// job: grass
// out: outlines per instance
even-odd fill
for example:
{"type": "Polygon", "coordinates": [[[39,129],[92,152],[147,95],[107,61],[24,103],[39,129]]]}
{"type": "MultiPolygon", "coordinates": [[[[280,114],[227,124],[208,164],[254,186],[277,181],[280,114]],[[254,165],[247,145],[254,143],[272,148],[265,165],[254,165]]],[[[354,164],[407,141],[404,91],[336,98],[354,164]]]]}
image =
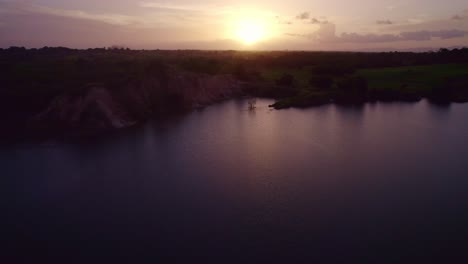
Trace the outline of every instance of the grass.
{"type": "MultiPolygon", "coordinates": [[[[368,86],[370,90],[399,90],[403,88],[408,91],[421,92],[428,92],[433,88],[441,85],[448,79],[468,75],[468,64],[435,64],[433,65],[412,66],[400,67],[378,68],[361,69],[357,70],[356,74],[365,78],[368,82],[368,86]]],[[[268,82],[273,83],[285,74],[289,74],[293,75],[299,88],[310,87],[309,81],[311,76],[312,67],[304,67],[299,69],[281,68],[265,68],[261,70],[261,76],[268,82]]]]}
{"type": "Polygon", "coordinates": [[[368,82],[368,86],[370,90],[399,90],[404,89],[408,91],[421,92],[426,92],[430,91],[435,87],[442,85],[446,80],[450,78],[468,75],[468,64],[438,64],[434,65],[413,66],[405,67],[378,68],[370,69],[363,69],[358,71],[357,74],[366,78],[368,82]]]}
{"type": "Polygon", "coordinates": [[[305,68],[297,70],[291,69],[270,69],[264,77],[268,80],[275,80],[285,73],[293,75],[299,85],[298,93],[294,96],[282,98],[273,106],[278,109],[290,107],[304,107],[318,105],[333,101],[340,103],[360,103],[370,100],[395,101],[418,101],[422,98],[427,97],[433,100],[463,102],[468,100],[467,94],[468,64],[434,64],[432,65],[410,66],[383,68],[375,68],[361,69],[351,75],[337,76],[331,76],[335,84],[329,89],[321,89],[312,87],[308,82],[311,76],[311,71],[305,68]]]}

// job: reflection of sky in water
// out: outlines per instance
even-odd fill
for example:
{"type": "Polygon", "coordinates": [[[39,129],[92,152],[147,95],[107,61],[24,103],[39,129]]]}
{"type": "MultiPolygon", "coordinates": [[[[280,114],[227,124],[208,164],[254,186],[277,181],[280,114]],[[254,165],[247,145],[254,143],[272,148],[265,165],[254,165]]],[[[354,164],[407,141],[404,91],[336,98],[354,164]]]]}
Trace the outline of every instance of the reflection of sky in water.
{"type": "Polygon", "coordinates": [[[356,250],[372,245],[384,245],[393,239],[424,240],[437,228],[441,236],[458,228],[466,220],[468,169],[466,162],[468,151],[466,140],[468,133],[468,105],[432,106],[424,102],[416,104],[369,104],[353,107],[329,105],[305,110],[295,109],[275,111],[268,108],[269,100],[258,100],[255,111],[249,111],[245,100],[222,103],[168,120],[161,120],[102,139],[80,145],[66,144],[31,145],[0,150],[0,165],[3,171],[2,204],[13,213],[7,220],[13,223],[26,221],[25,227],[32,240],[81,234],[94,238],[94,246],[112,236],[118,236],[108,247],[113,248],[117,242],[127,247],[140,244],[142,248],[167,245],[169,254],[187,240],[201,248],[208,248],[214,245],[247,246],[260,250],[282,245],[279,240],[296,241],[299,252],[306,251],[305,244],[314,243],[337,247],[353,245],[356,250]],[[61,225],[70,225],[66,232],[48,234],[55,229],[61,225]]]}

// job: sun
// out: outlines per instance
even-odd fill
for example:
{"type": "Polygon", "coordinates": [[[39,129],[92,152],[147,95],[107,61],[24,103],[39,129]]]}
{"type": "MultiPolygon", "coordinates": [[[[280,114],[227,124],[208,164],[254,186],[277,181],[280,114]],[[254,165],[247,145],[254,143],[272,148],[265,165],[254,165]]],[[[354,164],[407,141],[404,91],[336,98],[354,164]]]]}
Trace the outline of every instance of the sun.
{"type": "Polygon", "coordinates": [[[253,19],[242,19],[237,22],[235,28],[235,38],[246,45],[252,45],[266,38],[267,32],[265,25],[262,21],[253,19]]]}

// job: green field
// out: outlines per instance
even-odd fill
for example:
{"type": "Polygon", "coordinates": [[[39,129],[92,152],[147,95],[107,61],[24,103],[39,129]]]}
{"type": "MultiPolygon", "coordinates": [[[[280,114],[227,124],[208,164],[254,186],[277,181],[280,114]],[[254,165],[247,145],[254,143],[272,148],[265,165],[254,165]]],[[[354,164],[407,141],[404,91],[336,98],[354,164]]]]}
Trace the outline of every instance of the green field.
{"type": "Polygon", "coordinates": [[[333,80],[333,85],[328,89],[322,89],[312,86],[308,81],[314,74],[321,77],[320,73],[311,73],[314,71],[307,69],[298,70],[290,69],[273,71],[269,70],[265,76],[267,80],[277,79],[283,74],[293,75],[299,88],[297,94],[280,100],[273,106],[277,108],[298,107],[304,107],[324,104],[332,101],[340,103],[361,103],[367,101],[418,101],[423,98],[428,98],[433,101],[444,102],[468,102],[468,64],[434,64],[432,65],[407,66],[380,68],[371,68],[359,69],[352,74],[338,75],[324,75],[333,80]]]}
{"type": "Polygon", "coordinates": [[[368,82],[368,86],[370,90],[398,90],[403,89],[407,91],[422,92],[427,92],[438,86],[442,85],[446,80],[457,77],[468,76],[468,64],[439,64],[437,65],[411,66],[405,67],[378,68],[357,70],[357,74],[366,78],[368,82]]]}

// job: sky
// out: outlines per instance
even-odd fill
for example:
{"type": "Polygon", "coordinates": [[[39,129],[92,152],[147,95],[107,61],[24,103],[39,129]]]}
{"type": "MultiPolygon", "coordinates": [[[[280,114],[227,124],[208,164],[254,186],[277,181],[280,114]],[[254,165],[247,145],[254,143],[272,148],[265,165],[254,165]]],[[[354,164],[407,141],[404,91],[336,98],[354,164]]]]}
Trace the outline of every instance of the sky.
{"type": "Polygon", "coordinates": [[[468,1],[464,0],[322,0],[291,0],[287,1],[203,0],[194,1],[184,0],[109,0],[105,1],[85,0],[0,0],[0,47],[19,46],[31,47],[60,46],[79,48],[110,47],[114,45],[138,49],[203,49],[216,50],[235,49],[258,50],[402,50],[464,46],[468,46],[468,1]]]}

